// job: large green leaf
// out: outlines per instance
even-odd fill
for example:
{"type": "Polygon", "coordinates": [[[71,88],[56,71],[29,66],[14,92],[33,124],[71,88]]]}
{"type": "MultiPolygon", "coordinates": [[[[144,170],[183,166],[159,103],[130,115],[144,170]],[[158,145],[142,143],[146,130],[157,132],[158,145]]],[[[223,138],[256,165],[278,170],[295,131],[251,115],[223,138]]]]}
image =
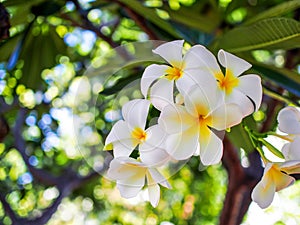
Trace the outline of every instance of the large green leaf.
{"type": "Polygon", "coordinates": [[[287,18],[272,18],[268,19],[261,20],[249,26],[242,26],[234,29],[226,33],[218,40],[217,47],[222,48],[231,52],[239,52],[252,50],[259,49],[290,49],[300,47],[300,23],[295,20],[287,18]]]}
{"type": "Polygon", "coordinates": [[[287,1],[273,7],[247,20],[244,24],[245,26],[246,24],[248,25],[260,20],[269,18],[273,17],[277,17],[285,14],[294,10],[295,10],[300,7],[300,0],[294,0],[292,1],[287,1]]]}
{"type": "Polygon", "coordinates": [[[298,73],[282,68],[277,68],[273,66],[269,66],[264,64],[258,63],[253,63],[253,69],[259,74],[266,78],[271,80],[273,81],[290,92],[298,96],[300,96],[300,76],[298,73]]]}
{"type": "Polygon", "coordinates": [[[20,78],[20,83],[24,84],[27,88],[38,89],[42,87],[42,82],[41,73],[44,69],[53,67],[56,63],[56,56],[63,53],[65,51],[66,47],[63,41],[56,33],[54,28],[50,27],[47,32],[41,32],[39,35],[35,36],[31,33],[28,36],[25,41],[20,57],[24,61],[23,74],[21,80],[20,78]]]}
{"type": "Polygon", "coordinates": [[[118,2],[120,2],[128,7],[134,11],[138,14],[145,18],[154,24],[159,27],[163,30],[170,34],[175,38],[180,38],[179,36],[173,28],[169,23],[158,16],[156,12],[156,9],[143,6],[140,2],[133,0],[121,0],[118,2]]]}

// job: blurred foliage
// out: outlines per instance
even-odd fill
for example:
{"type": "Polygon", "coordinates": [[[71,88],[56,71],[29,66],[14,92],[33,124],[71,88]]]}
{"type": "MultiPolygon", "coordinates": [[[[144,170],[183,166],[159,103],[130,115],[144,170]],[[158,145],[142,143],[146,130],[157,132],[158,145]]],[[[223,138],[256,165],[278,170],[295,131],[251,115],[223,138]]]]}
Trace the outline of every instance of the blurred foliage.
{"type": "MultiPolygon", "coordinates": [[[[130,99],[141,97],[141,93],[137,91],[138,81],[144,69],[149,63],[161,60],[150,51],[160,42],[145,42],[151,39],[163,40],[186,39],[186,47],[195,44],[203,44],[215,53],[221,48],[237,54],[253,64],[252,71],[261,75],[264,87],[268,89],[263,101],[274,98],[285,102],[299,104],[300,88],[300,60],[299,47],[300,43],[299,0],[290,1],[278,0],[200,0],[145,0],[141,1],[131,0],[93,0],[68,1],[60,0],[3,0],[2,3],[10,14],[10,37],[0,42],[0,113],[12,130],[0,144],[0,190],[16,215],[23,218],[33,218],[41,216],[44,210],[59,198],[59,187],[41,182],[37,179],[29,168],[45,170],[54,175],[62,177],[70,170],[81,176],[85,176],[101,167],[107,153],[102,151],[105,138],[114,122],[120,118],[120,107],[130,99]],[[16,136],[12,129],[20,129],[27,146],[22,153],[16,146],[16,136]],[[21,107],[27,109],[24,124],[18,128],[17,123],[21,107]]],[[[163,225],[174,224],[217,224],[227,189],[227,177],[224,168],[220,165],[204,168],[199,167],[199,160],[194,158],[170,178],[173,189],[169,190],[162,189],[160,205],[154,210],[148,202],[144,202],[145,193],[132,200],[121,199],[114,183],[100,176],[82,184],[63,201],[48,224],[159,224],[163,225]]],[[[241,125],[233,128],[228,136],[232,143],[249,154],[254,149],[241,125]]],[[[255,115],[244,120],[243,124],[254,130],[259,130],[267,119],[268,104],[263,103],[261,108],[255,115]]],[[[0,224],[13,224],[5,210],[5,206],[0,204],[0,224]]],[[[276,128],[275,118],[271,118],[270,130],[276,128]]],[[[153,111],[149,123],[157,117],[157,112],[153,111]]]]}

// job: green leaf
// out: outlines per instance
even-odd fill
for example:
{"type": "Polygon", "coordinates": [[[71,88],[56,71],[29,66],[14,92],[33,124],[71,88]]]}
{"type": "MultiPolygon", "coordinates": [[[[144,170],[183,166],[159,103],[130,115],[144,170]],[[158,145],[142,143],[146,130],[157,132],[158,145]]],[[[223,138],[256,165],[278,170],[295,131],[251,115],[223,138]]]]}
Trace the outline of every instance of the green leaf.
{"type": "Polygon", "coordinates": [[[271,144],[269,142],[262,138],[258,138],[259,141],[266,147],[267,147],[268,150],[278,157],[282,159],[284,159],[284,155],[281,153],[283,152],[281,152],[271,144]]]}
{"type": "Polygon", "coordinates": [[[173,28],[169,23],[158,16],[155,9],[154,8],[150,8],[143,6],[140,2],[133,0],[120,0],[120,2],[128,7],[134,11],[138,14],[145,18],[154,24],[170,34],[175,38],[180,38],[179,36],[173,28]]]}
{"type": "Polygon", "coordinates": [[[8,60],[15,47],[22,37],[21,33],[20,33],[6,40],[0,44],[0,53],[1,51],[0,58],[0,62],[8,60]]]}
{"type": "Polygon", "coordinates": [[[195,10],[193,5],[190,7],[181,6],[179,10],[173,10],[169,7],[164,7],[163,9],[167,11],[169,13],[171,20],[182,24],[185,25],[190,28],[194,28],[200,31],[210,33],[215,30],[218,26],[220,22],[220,18],[218,13],[216,12],[211,12],[209,15],[205,16],[201,15],[201,12],[195,10]]]}
{"type": "Polygon", "coordinates": [[[273,17],[277,17],[285,14],[294,10],[298,9],[300,6],[300,0],[293,0],[295,1],[290,1],[284,2],[269,9],[247,20],[244,24],[244,25],[248,25],[260,20],[273,17]]]}
{"type": "Polygon", "coordinates": [[[66,47],[62,39],[60,39],[56,33],[55,29],[50,26],[48,31],[35,36],[31,33],[26,39],[21,53],[20,58],[24,60],[23,75],[19,81],[27,87],[33,89],[41,89],[43,82],[41,77],[41,73],[44,69],[53,67],[56,63],[56,56],[63,53],[66,47]]]}
{"type": "Polygon", "coordinates": [[[238,125],[233,127],[229,133],[227,133],[227,136],[231,142],[236,148],[240,149],[240,148],[244,149],[247,153],[251,153],[254,149],[254,147],[250,138],[248,134],[243,127],[243,125],[245,125],[251,129],[255,130],[257,129],[256,124],[252,116],[249,116],[245,118],[242,123],[238,125]]]}
{"type": "Polygon", "coordinates": [[[298,96],[300,96],[300,75],[297,73],[287,69],[281,68],[277,68],[273,66],[270,66],[263,64],[255,62],[250,62],[253,63],[253,69],[258,72],[256,72],[256,73],[261,75],[266,78],[271,80],[278,84],[280,86],[292,93],[298,96]]]}
{"type": "Polygon", "coordinates": [[[290,49],[300,47],[300,23],[295,20],[287,18],[271,18],[269,19],[261,20],[249,26],[242,26],[234,29],[223,35],[218,41],[217,46],[231,52],[237,52],[248,51],[258,49],[290,49]]]}

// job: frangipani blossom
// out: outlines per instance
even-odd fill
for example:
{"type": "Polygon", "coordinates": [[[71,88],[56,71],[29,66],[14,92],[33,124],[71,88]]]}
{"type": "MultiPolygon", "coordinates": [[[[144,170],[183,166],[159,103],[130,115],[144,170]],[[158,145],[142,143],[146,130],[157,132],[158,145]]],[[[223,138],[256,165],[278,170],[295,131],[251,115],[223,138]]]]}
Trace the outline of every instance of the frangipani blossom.
{"type": "Polygon", "coordinates": [[[143,162],[148,164],[152,166],[156,165],[156,166],[164,163],[170,159],[170,157],[162,147],[167,135],[157,124],[147,129],[145,129],[150,103],[150,101],[143,99],[136,99],[126,103],[122,108],[122,115],[124,119],[119,121],[113,126],[111,131],[107,137],[105,143],[106,146],[112,143],[113,147],[114,157],[129,156],[135,148],[139,145],[140,155],[143,162]]]}
{"type": "Polygon", "coordinates": [[[151,168],[139,161],[132,158],[126,157],[120,157],[118,158],[114,158],[111,162],[107,174],[109,178],[117,181],[117,187],[120,192],[121,196],[125,198],[131,198],[136,196],[141,190],[145,185],[145,179],[147,182],[149,199],[152,206],[155,207],[158,205],[160,197],[160,188],[158,184],[170,189],[170,185],[168,182],[160,172],[155,168],[151,168]]]}
{"type": "Polygon", "coordinates": [[[287,187],[292,184],[296,180],[288,174],[293,174],[300,173],[300,160],[291,160],[293,161],[288,161],[281,163],[272,163],[268,162],[266,164],[263,176],[261,180],[255,187],[252,192],[251,196],[253,201],[257,203],[261,208],[266,208],[272,203],[274,196],[275,192],[279,191],[287,187]]]}
{"type": "Polygon", "coordinates": [[[283,108],[278,114],[277,121],[278,119],[278,126],[279,130],[285,133],[295,135],[300,134],[300,112],[297,108],[288,106],[288,107],[283,108]]]}
{"type": "Polygon", "coordinates": [[[226,103],[234,103],[239,105],[242,111],[244,116],[251,114],[254,110],[258,110],[260,106],[262,99],[262,90],[261,79],[259,76],[254,74],[242,75],[242,73],[249,69],[252,66],[248,62],[223,50],[219,50],[218,55],[218,59],[221,65],[226,68],[225,75],[221,70],[217,61],[214,55],[208,50],[204,46],[196,45],[193,49],[194,56],[199,57],[198,62],[198,67],[199,73],[203,74],[207,73],[214,77],[217,81],[218,89],[223,93],[226,103]]]}
{"type": "Polygon", "coordinates": [[[178,90],[181,92],[185,91],[198,82],[204,81],[210,77],[206,74],[201,74],[197,72],[190,73],[190,70],[197,68],[198,64],[197,60],[195,60],[199,58],[195,56],[194,47],[189,49],[184,56],[182,52],[184,40],[178,40],[163,44],[156,48],[153,52],[159,55],[166,60],[169,65],[163,65],[153,64],[147,67],[144,72],[141,79],[141,91],[145,98],[147,98],[150,86],[152,85],[150,92],[150,99],[152,103],[157,109],[161,110],[165,106],[174,102],[173,92],[174,84],[175,83],[178,90]]]}
{"type": "Polygon", "coordinates": [[[222,140],[210,129],[223,130],[233,126],[241,122],[243,116],[237,105],[233,104],[224,104],[220,96],[216,86],[212,83],[216,82],[213,80],[211,85],[199,86],[192,87],[184,96],[185,106],[171,104],[164,107],[159,118],[158,122],[170,136],[167,139],[165,147],[166,150],[171,156],[177,160],[189,159],[196,151],[199,147],[200,153],[200,159],[204,165],[210,165],[218,163],[222,157],[223,149],[222,140]]]}

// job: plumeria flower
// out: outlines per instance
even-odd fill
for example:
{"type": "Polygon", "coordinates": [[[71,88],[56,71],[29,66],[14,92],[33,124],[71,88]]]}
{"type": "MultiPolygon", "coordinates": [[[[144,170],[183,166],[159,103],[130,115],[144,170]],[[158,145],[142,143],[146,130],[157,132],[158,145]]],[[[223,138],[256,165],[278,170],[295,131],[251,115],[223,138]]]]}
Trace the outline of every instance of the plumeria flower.
{"type": "Polygon", "coordinates": [[[274,196],[275,192],[279,191],[285,188],[294,183],[295,179],[288,175],[293,174],[300,173],[300,160],[294,160],[278,163],[272,163],[268,162],[265,167],[263,176],[261,180],[255,187],[252,192],[251,196],[253,201],[257,203],[263,209],[268,207],[272,203],[274,196]]]}
{"type": "Polygon", "coordinates": [[[152,126],[147,129],[145,129],[148,112],[149,111],[150,101],[143,99],[136,99],[126,103],[122,108],[122,115],[124,119],[119,121],[112,127],[111,131],[107,137],[105,143],[106,146],[112,144],[113,148],[114,157],[130,156],[134,149],[139,145],[140,156],[143,162],[153,166],[153,165],[166,163],[170,158],[170,157],[164,149],[162,149],[163,143],[167,135],[161,128],[157,125],[152,126]],[[155,148],[155,152],[153,151],[155,148]]]}
{"type": "Polygon", "coordinates": [[[198,67],[199,73],[203,74],[208,73],[216,79],[219,90],[223,93],[226,103],[234,103],[239,105],[245,117],[250,114],[255,110],[258,110],[261,104],[262,98],[262,91],[261,78],[257,75],[254,74],[242,75],[242,73],[249,69],[252,66],[248,62],[223,50],[219,50],[218,55],[218,59],[221,65],[226,68],[225,75],[221,70],[217,61],[214,55],[208,50],[204,46],[198,45],[193,47],[193,54],[195,57],[199,57],[198,63],[198,67]]]}
{"type": "Polygon", "coordinates": [[[107,174],[109,178],[117,181],[117,187],[120,192],[121,196],[125,198],[131,198],[136,196],[141,190],[145,185],[145,179],[147,182],[149,199],[152,206],[155,207],[158,205],[160,197],[160,188],[158,184],[170,189],[170,185],[168,182],[160,172],[155,168],[150,168],[145,164],[135,159],[127,157],[120,157],[118,158],[114,158],[111,162],[107,174]]]}
{"type": "Polygon", "coordinates": [[[212,80],[210,85],[205,85],[203,86],[197,85],[191,88],[184,96],[184,106],[171,104],[164,107],[159,118],[158,122],[170,136],[167,138],[165,148],[170,155],[177,160],[182,160],[187,159],[197,152],[198,148],[200,152],[200,159],[204,165],[210,165],[218,163],[222,157],[223,149],[222,139],[215,134],[211,129],[223,130],[233,126],[241,122],[243,116],[238,106],[234,104],[224,104],[216,87],[214,84],[216,82],[212,80]]]}
{"type": "Polygon", "coordinates": [[[278,119],[278,126],[279,130],[285,133],[293,135],[297,135],[300,134],[300,112],[297,108],[289,106],[284,108],[278,113],[277,121],[278,119]]]}
{"type": "Polygon", "coordinates": [[[165,106],[169,104],[174,102],[173,92],[174,84],[175,82],[177,89],[181,92],[185,91],[191,86],[192,86],[198,82],[204,81],[210,77],[205,74],[201,74],[197,72],[190,73],[190,70],[196,69],[198,65],[197,61],[199,57],[195,57],[194,47],[189,49],[184,56],[182,52],[184,40],[177,40],[163,44],[156,48],[153,52],[159,55],[167,61],[168,65],[163,65],[153,64],[147,67],[144,72],[141,79],[141,91],[145,98],[147,98],[150,86],[152,85],[150,92],[150,98],[152,103],[157,109],[161,110],[165,106]]]}

